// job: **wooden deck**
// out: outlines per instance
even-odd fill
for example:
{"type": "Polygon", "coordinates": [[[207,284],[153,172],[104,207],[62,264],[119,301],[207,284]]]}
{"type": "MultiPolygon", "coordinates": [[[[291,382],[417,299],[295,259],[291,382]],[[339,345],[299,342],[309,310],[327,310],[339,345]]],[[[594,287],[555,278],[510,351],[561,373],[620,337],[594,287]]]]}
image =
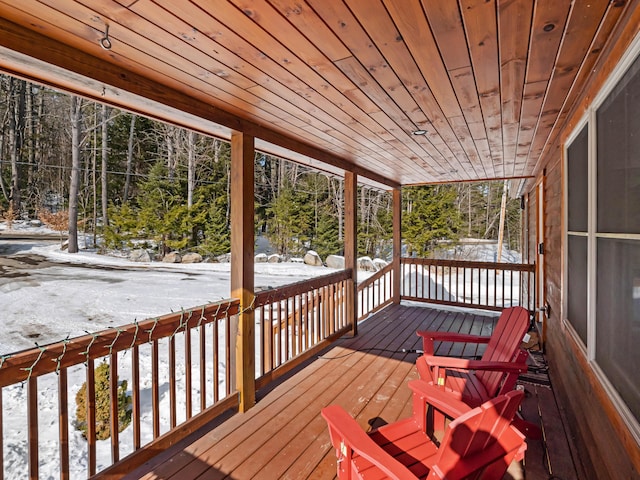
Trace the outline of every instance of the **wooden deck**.
{"type": "MultiPolygon", "coordinates": [[[[366,430],[410,415],[411,395],[406,383],[417,376],[414,365],[417,353],[405,353],[401,350],[421,348],[415,329],[435,329],[478,334],[490,334],[495,317],[409,306],[391,306],[360,324],[358,337],[341,339],[319,357],[308,363],[268,391],[260,392],[258,404],[245,414],[230,414],[226,420],[202,429],[129,474],[126,478],[169,479],[334,479],[336,459],[320,409],[330,404],[341,404],[366,430]]],[[[528,394],[522,407],[525,418],[544,425],[545,439],[529,441],[524,467],[527,480],[547,478],[552,474],[564,480],[588,478],[577,474],[552,391],[546,384],[544,370],[540,376],[522,384],[528,394]]],[[[442,343],[437,353],[473,356],[481,354],[473,345],[453,347],[442,343]]],[[[505,478],[523,478],[521,466],[515,466],[505,478]]],[[[544,361],[539,354],[537,362],[544,361]]]]}

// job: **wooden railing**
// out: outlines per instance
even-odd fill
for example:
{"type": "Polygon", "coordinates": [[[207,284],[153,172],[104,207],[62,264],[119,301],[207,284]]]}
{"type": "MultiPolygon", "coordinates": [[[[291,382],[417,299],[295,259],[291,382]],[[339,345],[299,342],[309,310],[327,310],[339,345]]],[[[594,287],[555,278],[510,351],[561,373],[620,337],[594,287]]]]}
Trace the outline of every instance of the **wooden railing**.
{"type": "Polygon", "coordinates": [[[254,304],[255,320],[257,326],[256,339],[257,352],[256,373],[258,388],[278,377],[326,346],[331,340],[344,334],[351,326],[347,324],[346,305],[346,290],[348,281],[351,277],[351,270],[345,270],[336,273],[289,285],[284,287],[257,292],[254,304]]]}
{"type": "Polygon", "coordinates": [[[393,265],[389,264],[367,279],[357,284],[358,318],[359,321],[392,303],[393,299],[393,265]]]}
{"type": "MultiPolygon", "coordinates": [[[[65,479],[70,478],[70,465],[86,464],[86,474],[90,476],[112,464],[117,464],[121,457],[145,451],[156,452],[175,442],[179,424],[179,436],[184,436],[237,404],[231,373],[225,366],[230,364],[233,316],[238,313],[238,301],[227,300],[127,325],[13,354],[0,356],[0,390],[21,389],[26,385],[26,400],[23,405],[12,405],[10,418],[3,415],[2,398],[0,394],[0,432],[11,427],[17,417],[26,418],[25,438],[23,444],[27,446],[29,478],[38,478],[39,474],[65,479]],[[109,364],[110,440],[97,440],[97,414],[100,410],[96,393],[101,387],[96,381],[96,366],[103,362],[109,364]],[[131,424],[122,433],[118,433],[118,389],[126,379],[131,402],[131,424]],[[69,407],[75,408],[74,397],[82,387],[86,393],[86,442],[74,428],[75,412],[69,412],[69,407]],[[57,422],[58,444],[51,447],[52,438],[39,439],[40,425],[48,429],[57,422]],[[57,472],[38,472],[45,465],[50,469],[55,464],[57,472]],[[130,445],[129,452],[124,448],[124,444],[130,445]]],[[[0,434],[0,478],[4,478],[3,458],[8,456],[6,448],[15,449],[15,445],[3,445],[0,434]]],[[[13,457],[11,461],[25,461],[13,457]]],[[[27,477],[27,467],[23,471],[27,477]]]]}
{"type": "Polygon", "coordinates": [[[413,258],[401,258],[401,299],[491,310],[499,310],[511,306],[520,305],[532,311],[535,307],[534,299],[535,283],[534,264],[521,264],[482,262],[413,258]]]}
{"type": "MultiPolygon", "coordinates": [[[[118,475],[132,464],[140,464],[229,409],[238,407],[238,396],[235,387],[235,338],[239,305],[237,299],[219,302],[9,355],[0,355],[0,432],[15,428],[15,417],[23,418],[24,439],[19,446],[6,445],[0,433],[0,480],[5,477],[3,461],[24,463],[31,479],[46,476],[70,479],[70,465],[85,464],[87,475],[118,475]],[[103,362],[109,365],[110,440],[97,440],[97,397],[96,366],[103,362]],[[131,399],[131,425],[119,434],[117,398],[124,379],[131,399]],[[73,397],[86,386],[86,441],[74,428],[75,416],[73,397]],[[15,399],[21,395],[25,398],[3,407],[3,398],[15,399]],[[51,424],[58,433],[57,442],[51,439],[51,424]],[[46,438],[40,438],[44,425],[48,425],[46,438]],[[12,395],[2,395],[13,388],[12,395]]],[[[251,307],[255,315],[256,387],[260,388],[294,368],[353,327],[348,322],[348,289],[353,287],[351,270],[343,271],[279,288],[258,292],[251,307]]],[[[517,303],[533,309],[533,265],[504,264],[403,258],[400,271],[400,299],[497,310],[517,303]]],[[[391,303],[398,293],[393,291],[395,272],[390,264],[357,286],[359,320],[391,303]]]]}

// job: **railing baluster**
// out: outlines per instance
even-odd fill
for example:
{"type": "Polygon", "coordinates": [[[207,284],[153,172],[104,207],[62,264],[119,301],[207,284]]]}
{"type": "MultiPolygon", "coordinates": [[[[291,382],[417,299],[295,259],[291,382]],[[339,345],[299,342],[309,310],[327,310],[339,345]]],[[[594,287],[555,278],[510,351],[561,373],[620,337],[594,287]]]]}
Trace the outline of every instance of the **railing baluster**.
{"type": "Polygon", "coordinates": [[[278,356],[277,365],[280,366],[285,361],[283,356],[284,352],[282,334],[282,302],[278,301],[276,309],[276,321],[278,336],[278,356]]]}
{"type": "MultiPolygon", "coordinates": [[[[70,478],[69,467],[69,427],[68,404],[68,380],[67,369],[62,368],[58,373],[58,390],[59,424],[59,434],[60,480],[67,480],[70,478]]],[[[0,413],[1,411],[1,395],[0,397],[0,413]]],[[[0,446],[0,451],[4,451],[1,448],[0,446]]],[[[0,478],[2,478],[1,473],[0,478]]],[[[1,428],[0,435],[1,437],[1,428]]]]}
{"type": "Polygon", "coordinates": [[[37,480],[39,476],[38,468],[39,464],[38,439],[38,400],[37,377],[33,376],[29,376],[27,383],[28,424],[28,441],[29,463],[29,478],[32,479],[37,480]]]}
{"type": "Polygon", "coordinates": [[[173,334],[169,339],[168,345],[169,355],[169,386],[170,408],[170,428],[174,429],[177,423],[177,412],[176,401],[177,397],[176,390],[176,367],[175,344],[175,337],[173,334]]]}
{"type": "Polygon", "coordinates": [[[185,397],[186,419],[190,419],[193,415],[193,409],[192,368],[192,343],[191,330],[186,325],[184,330],[185,348],[184,354],[185,366],[185,397]]]}
{"type": "Polygon", "coordinates": [[[111,453],[112,463],[115,463],[119,461],[119,433],[118,402],[118,378],[117,353],[113,352],[110,356],[109,386],[110,390],[110,426],[111,448],[111,453]]]}
{"type": "Polygon", "coordinates": [[[219,369],[219,323],[221,320],[215,320],[212,325],[213,345],[212,359],[213,363],[213,402],[215,403],[218,401],[219,397],[220,384],[219,369]]]}
{"type": "Polygon", "coordinates": [[[131,348],[132,368],[132,413],[134,451],[140,449],[141,445],[141,427],[140,423],[141,421],[140,398],[140,384],[139,347],[136,345],[131,348]]]}
{"type": "Polygon", "coordinates": [[[158,438],[160,434],[159,389],[159,349],[158,340],[154,339],[152,343],[151,353],[152,397],[153,436],[154,439],[158,438]]]}
{"type": "MultiPolygon", "coordinates": [[[[226,395],[230,394],[232,390],[232,378],[231,365],[234,365],[231,358],[232,353],[231,322],[231,317],[227,316],[226,320],[225,335],[226,339],[225,344],[225,359],[227,368],[225,370],[225,375],[226,395]]],[[[235,351],[235,345],[232,350],[235,351]]],[[[237,318],[233,321],[237,322],[237,318]]]]}
{"type": "Polygon", "coordinates": [[[199,327],[199,352],[200,360],[199,358],[200,372],[200,412],[204,411],[206,408],[206,386],[207,384],[206,377],[206,327],[204,324],[199,327]]]}
{"type": "Polygon", "coordinates": [[[88,460],[89,476],[95,475],[97,462],[96,455],[96,421],[95,398],[95,367],[93,358],[87,360],[86,382],[87,426],[88,460]]]}

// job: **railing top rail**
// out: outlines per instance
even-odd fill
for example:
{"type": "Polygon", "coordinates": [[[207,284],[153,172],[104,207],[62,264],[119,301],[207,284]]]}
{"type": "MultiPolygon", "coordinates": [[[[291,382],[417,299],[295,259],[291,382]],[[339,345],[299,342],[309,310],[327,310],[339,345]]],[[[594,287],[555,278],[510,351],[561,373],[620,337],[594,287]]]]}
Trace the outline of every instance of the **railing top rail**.
{"type": "Polygon", "coordinates": [[[494,269],[512,271],[520,271],[533,272],[535,269],[535,264],[496,262],[486,262],[459,260],[435,259],[422,258],[402,257],[401,261],[405,264],[413,264],[430,265],[456,267],[494,269]]]}
{"type": "Polygon", "coordinates": [[[230,315],[238,314],[239,300],[229,299],[218,302],[185,310],[138,322],[62,341],[7,355],[0,356],[0,387],[6,386],[21,382],[33,377],[57,372],[61,369],[83,363],[90,359],[96,359],[162,338],[169,337],[187,329],[196,327],[230,315]]]}
{"type": "Polygon", "coordinates": [[[298,282],[281,287],[261,291],[256,294],[254,306],[259,307],[274,302],[286,299],[307,292],[346,280],[352,276],[352,269],[346,269],[326,275],[298,282]]]}

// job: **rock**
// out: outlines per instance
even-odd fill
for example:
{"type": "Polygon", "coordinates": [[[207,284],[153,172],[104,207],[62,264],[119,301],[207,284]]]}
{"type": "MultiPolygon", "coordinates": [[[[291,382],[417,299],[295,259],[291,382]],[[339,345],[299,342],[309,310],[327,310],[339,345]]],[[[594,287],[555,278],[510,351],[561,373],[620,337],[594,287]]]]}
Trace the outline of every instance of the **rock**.
{"type": "Polygon", "coordinates": [[[182,263],[200,263],[203,261],[203,257],[199,254],[195,252],[191,252],[182,256],[182,263]]]}
{"type": "Polygon", "coordinates": [[[337,269],[344,269],[345,267],[345,260],[343,256],[335,255],[328,255],[326,259],[326,263],[327,267],[337,269]]]}
{"type": "Polygon", "coordinates": [[[167,254],[166,254],[162,260],[162,262],[167,263],[181,263],[182,258],[179,252],[174,251],[167,254]]]}
{"type": "Polygon", "coordinates": [[[388,264],[388,262],[384,260],[379,258],[375,258],[374,260],[373,258],[373,263],[377,269],[378,270],[379,270],[387,266],[388,264]]]}
{"type": "Polygon", "coordinates": [[[231,255],[230,253],[226,253],[216,257],[219,264],[220,263],[230,263],[231,259],[231,255]]]}
{"type": "Polygon", "coordinates": [[[315,251],[309,250],[305,255],[303,259],[305,264],[313,266],[321,266],[324,264],[323,263],[319,255],[315,251]]]}
{"type": "Polygon", "coordinates": [[[32,227],[41,227],[43,224],[41,220],[37,219],[33,219],[28,221],[28,225],[32,227]]]}
{"type": "Polygon", "coordinates": [[[267,255],[265,253],[261,253],[254,256],[254,263],[267,263],[268,259],[267,255]]]}
{"type": "Polygon", "coordinates": [[[133,262],[150,262],[151,258],[148,252],[144,249],[137,249],[131,251],[128,256],[128,260],[132,261],[133,262]]]}
{"type": "Polygon", "coordinates": [[[372,260],[370,257],[362,257],[358,258],[357,263],[358,270],[374,272],[378,271],[372,260]]]}
{"type": "Polygon", "coordinates": [[[278,254],[273,254],[268,256],[268,263],[281,263],[283,260],[282,256],[278,254]]]}

